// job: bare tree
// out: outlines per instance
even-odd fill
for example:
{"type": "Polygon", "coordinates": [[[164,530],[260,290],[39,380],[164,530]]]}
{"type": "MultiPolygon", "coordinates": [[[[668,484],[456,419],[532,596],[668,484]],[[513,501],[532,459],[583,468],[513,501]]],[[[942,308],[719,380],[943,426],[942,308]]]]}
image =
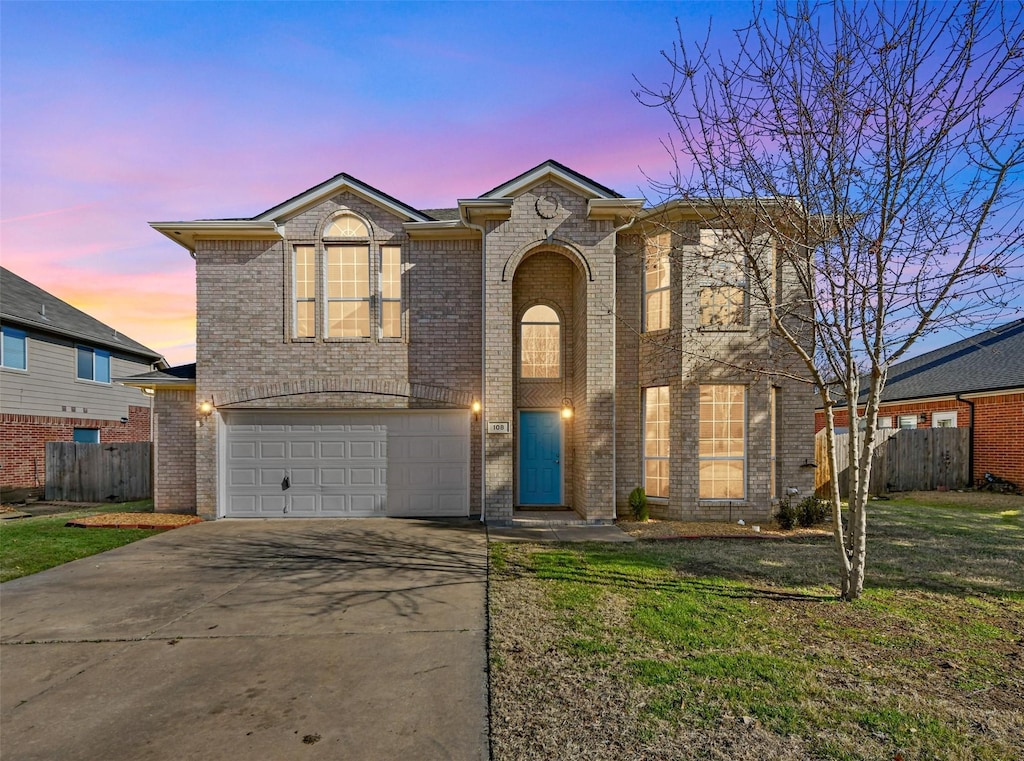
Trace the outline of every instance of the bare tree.
{"type": "Polygon", "coordinates": [[[1024,177],[1024,13],[1019,3],[899,3],[877,2],[754,6],[751,24],[734,32],[734,46],[717,48],[710,35],[694,45],[683,38],[665,55],[672,76],[660,86],[641,86],[636,95],[644,104],[666,110],[677,129],[666,145],[676,158],[676,173],[656,190],[702,209],[706,223],[730,231],[747,269],[751,309],[764,310],[773,331],[801,357],[803,378],[817,387],[825,414],[829,458],[836,473],[834,407],[844,402],[849,414],[850,438],[849,500],[845,515],[836,478],[831,489],[833,525],[844,600],[861,596],[866,560],[868,481],[877,440],[877,413],[888,370],[926,334],[955,326],[979,326],[1007,316],[1021,287],[1024,177]],[[766,240],[775,254],[765,257],[766,240]]]}

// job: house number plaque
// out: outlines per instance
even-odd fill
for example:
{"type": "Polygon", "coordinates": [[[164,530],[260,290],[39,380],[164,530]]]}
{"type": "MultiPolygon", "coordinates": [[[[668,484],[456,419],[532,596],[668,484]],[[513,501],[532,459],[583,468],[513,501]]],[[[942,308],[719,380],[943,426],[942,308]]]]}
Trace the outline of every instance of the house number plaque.
{"type": "Polygon", "coordinates": [[[511,433],[511,426],[509,422],[488,422],[487,427],[487,432],[490,434],[507,434],[511,433]]]}

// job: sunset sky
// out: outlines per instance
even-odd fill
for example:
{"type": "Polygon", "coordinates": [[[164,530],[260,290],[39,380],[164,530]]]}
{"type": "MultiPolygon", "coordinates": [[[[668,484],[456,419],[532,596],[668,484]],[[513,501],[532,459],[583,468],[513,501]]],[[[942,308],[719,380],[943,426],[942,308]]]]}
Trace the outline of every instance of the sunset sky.
{"type": "Polygon", "coordinates": [[[172,3],[4,2],[2,31],[0,244],[3,265],[164,355],[172,365],[194,359],[194,268],[188,253],[148,227],[149,221],[250,217],[342,171],[420,208],[452,206],[458,198],[475,196],[551,157],[626,195],[651,195],[646,176],[666,180],[672,163],[662,141],[673,131],[667,116],[635,101],[636,80],[656,85],[669,74],[660,52],[676,40],[675,17],[690,37],[702,36],[712,14],[723,35],[748,18],[747,3],[172,3]]]}

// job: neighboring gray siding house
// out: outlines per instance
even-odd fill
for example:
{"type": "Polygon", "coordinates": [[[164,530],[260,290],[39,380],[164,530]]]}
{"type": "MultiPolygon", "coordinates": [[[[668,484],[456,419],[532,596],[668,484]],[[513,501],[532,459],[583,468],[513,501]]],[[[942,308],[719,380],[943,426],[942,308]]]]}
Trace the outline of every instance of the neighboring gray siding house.
{"type": "Polygon", "coordinates": [[[129,442],[150,440],[150,397],[138,389],[119,385],[114,379],[165,366],[160,355],[6,269],[0,268],[0,421],[0,486],[16,488],[39,488],[45,485],[45,443],[51,441],[129,442]]]}
{"type": "Polygon", "coordinates": [[[156,393],[158,465],[181,475],[157,501],[157,509],[192,509],[206,518],[260,516],[461,516],[481,514],[489,522],[508,523],[522,507],[569,508],[591,523],[609,521],[626,511],[629,491],[643,484],[660,516],[707,519],[766,519],[782,489],[812,490],[812,474],[798,465],[813,457],[813,392],[776,371],[793,360],[775,341],[770,355],[766,316],[747,306],[742,287],[715,290],[683,276],[677,263],[702,252],[714,234],[691,207],[671,203],[651,209],[551,160],[449,210],[418,210],[344,173],[250,219],[152,223],[153,227],[193,253],[197,278],[197,362],[193,379],[163,375],[131,380],[156,393]],[[718,361],[706,361],[691,349],[698,344],[718,361]]]}

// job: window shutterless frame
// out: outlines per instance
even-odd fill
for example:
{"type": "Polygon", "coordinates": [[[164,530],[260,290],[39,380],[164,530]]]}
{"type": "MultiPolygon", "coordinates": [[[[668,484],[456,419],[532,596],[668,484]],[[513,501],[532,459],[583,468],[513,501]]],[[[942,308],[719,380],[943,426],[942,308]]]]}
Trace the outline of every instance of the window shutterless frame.
{"type": "Polygon", "coordinates": [[[700,385],[698,458],[699,464],[699,500],[733,500],[740,501],[746,499],[747,461],[747,389],[745,385],[700,385]]]}
{"type": "Polygon", "coordinates": [[[647,496],[656,499],[668,499],[670,492],[669,488],[670,474],[670,394],[668,386],[644,387],[642,400],[643,416],[643,484],[647,496]]]}
{"type": "Polygon", "coordinates": [[[27,367],[27,334],[23,331],[3,325],[0,329],[0,366],[9,369],[26,371],[27,367]]]}
{"type": "Polygon", "coordinates": [[[82,346],[76,346],[76,379],[106,384],[111,384],[111,356],[109,351],[82,346]]]}
{"type": "Polygon", "coordinates": [[[316,338],[316,262],[315,245],[297,245],[293,247],[292,268],[293,298],[292,338],[316,338]]]}

